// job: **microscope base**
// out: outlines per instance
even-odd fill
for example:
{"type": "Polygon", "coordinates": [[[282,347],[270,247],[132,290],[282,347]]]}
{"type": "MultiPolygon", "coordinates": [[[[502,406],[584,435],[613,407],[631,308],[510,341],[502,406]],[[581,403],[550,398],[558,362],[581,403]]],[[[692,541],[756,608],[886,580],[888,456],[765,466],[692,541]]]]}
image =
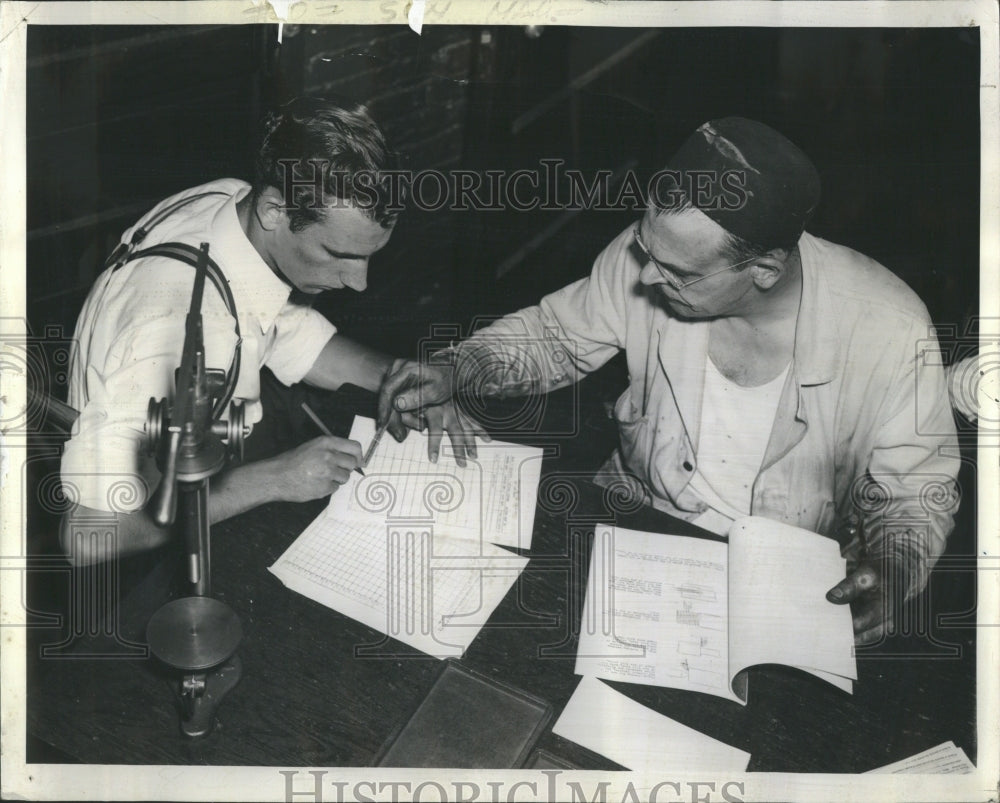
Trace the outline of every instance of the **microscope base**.
{"type": "Polygon", "coordinates": [[[192,674],[186,674],[180,682],[181,732],[191,739],[204,738],[212,732],[216,723],[216,712],[225,695],[236,686],[242,676],[242,665],[238,655],[234,655],[222,664],[206,671],[192,674]]]}

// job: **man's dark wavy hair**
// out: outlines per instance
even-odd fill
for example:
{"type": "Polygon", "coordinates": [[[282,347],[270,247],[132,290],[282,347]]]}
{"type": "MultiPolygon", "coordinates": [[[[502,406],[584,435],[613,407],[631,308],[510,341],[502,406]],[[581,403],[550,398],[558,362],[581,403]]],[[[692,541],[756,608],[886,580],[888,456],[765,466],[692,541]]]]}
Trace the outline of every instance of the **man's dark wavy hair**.
{"type": "Polygon", "coordinates": [[[337,199],[357,206],[370,218],[386,228],[393,224],[405,200],[405,182],[395,181],[396,197],[392,197],[392,184],[385,172],[397,169],[398,157],[388,146],[382,132],[364,105],[347,101],[310,97],[292,99],[267,117],[257,154],[253,190],[256,197],[270,186],[285,195],[290,186],[292,198],[284,197],[292,231],[298,231],[323,218],[325,208],[337,199]],[[322,171],[322,197],[317,197],[316,171],[322,171]]]}

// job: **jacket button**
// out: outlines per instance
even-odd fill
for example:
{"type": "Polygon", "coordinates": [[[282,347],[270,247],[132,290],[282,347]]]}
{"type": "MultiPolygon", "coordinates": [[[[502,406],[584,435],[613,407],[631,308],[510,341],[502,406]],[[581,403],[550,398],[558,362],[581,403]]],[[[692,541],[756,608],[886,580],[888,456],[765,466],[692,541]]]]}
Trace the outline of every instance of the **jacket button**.
{"type": "Polygon", "coordinates": [[[693,470],[693,466],[689,461],[685,460],[682,464],[682,467],[687,471],[691,471],[693,470]]]}

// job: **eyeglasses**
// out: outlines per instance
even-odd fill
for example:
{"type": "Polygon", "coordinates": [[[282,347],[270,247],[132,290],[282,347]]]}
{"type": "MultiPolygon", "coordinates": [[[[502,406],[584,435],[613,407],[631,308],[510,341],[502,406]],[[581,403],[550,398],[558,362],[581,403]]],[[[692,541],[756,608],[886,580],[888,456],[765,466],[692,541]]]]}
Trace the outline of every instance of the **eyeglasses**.
{"type": "Polygon", "coordinates": [[[654,264],[661,274],[674,289],[679,291],[710,277],[740,267],[760,258],[759,256],[752,257],[737,263],[713,271],[686,282],[679,279],[670,268],[655,257],[641,239],[640,231],[641,221],[634,224],[633,235],[636,243],[648,260],[654,264]]]}

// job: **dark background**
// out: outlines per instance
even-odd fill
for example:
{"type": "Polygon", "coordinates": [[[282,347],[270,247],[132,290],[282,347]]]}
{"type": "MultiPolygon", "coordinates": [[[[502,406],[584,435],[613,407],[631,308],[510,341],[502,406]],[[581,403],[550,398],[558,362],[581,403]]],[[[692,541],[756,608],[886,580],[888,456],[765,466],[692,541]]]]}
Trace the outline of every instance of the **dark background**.
{"type": "MultiPolygon", "coordinates": [[[[824,181],[824,198],[810,231],[855,248],[883,262],[919,292],[936,323],[959,324],[977,308],[979,196],[978,33],[976,29],[648,29],[547,28],[534,38],[521,27],[427,27],[421,37],[402,26],[285,26],[283,44],[276,42],[276,26],[66,27],[30,26],[28,42],[28,318],[35,332],[55,323],[70,333],[84,296],[121,231],[167,194],[222,176],[249,177],[257,123],[267,106],[299,93],[341,94],[367,103],[410,169],[537,169],[541,158],[558,158],[586,173],[634,167],[642,176],[658,169],[686,136],[705,120],[733,114],[757,118],[778,128],[813,157],[824,181]]],[[[468,325],[475,316],[504,314],[588,272],[594,256],[637,212],[418,212],[405,213],[388,247],[372,264],[368,292],[332,294],[318,304],[346,333],[395,353],[411,353],[432,322],[468,325]]]]}

